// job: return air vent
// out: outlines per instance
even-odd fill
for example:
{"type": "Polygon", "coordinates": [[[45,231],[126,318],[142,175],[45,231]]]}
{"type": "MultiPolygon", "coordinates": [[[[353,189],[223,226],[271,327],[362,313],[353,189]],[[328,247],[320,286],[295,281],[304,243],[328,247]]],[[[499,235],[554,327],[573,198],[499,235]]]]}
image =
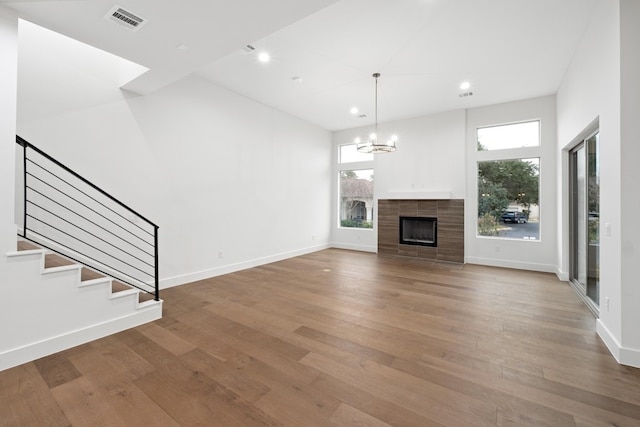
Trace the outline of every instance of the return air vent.
{"type": "Polygon", "coordinates": [[[111,21],[116,23],[122,27],[126,28],[132,31],[137,31],[147,23],[147,20],[117,5],[115,5],[105,16],[105,18],[111,21]]]}

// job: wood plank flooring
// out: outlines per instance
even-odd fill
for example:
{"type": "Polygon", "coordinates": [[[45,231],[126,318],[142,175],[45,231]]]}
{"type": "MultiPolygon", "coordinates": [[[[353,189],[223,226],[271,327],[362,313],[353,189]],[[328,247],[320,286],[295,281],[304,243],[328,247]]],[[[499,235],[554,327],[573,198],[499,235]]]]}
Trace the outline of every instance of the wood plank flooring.
{"type": "Polygon", "coordinates": [[[333,426],[640,426],[640,370],[618,365],[594,332],[595,320],[568,285],[547,274],[477,266],[385,258],[372,254],[331,249],[163,291],[164,317],[156,322],[101,339],[0,373],[0,426],[333,426]]]}

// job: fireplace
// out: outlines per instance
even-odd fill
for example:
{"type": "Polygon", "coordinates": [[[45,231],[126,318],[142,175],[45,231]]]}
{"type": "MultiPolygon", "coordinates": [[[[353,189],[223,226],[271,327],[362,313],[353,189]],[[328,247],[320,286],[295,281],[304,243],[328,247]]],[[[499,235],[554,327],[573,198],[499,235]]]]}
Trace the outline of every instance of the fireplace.
{"type": "Polygon", "coordinates": [[[401,216],[399,219],[399,244],[415,245],[437,247],[437,218],[431,217],[407,217],[401,216]]]}
{"type": "MultiPolygon", "coordinates": [[[[464,199],[378,199],[378,219],[377,223],[378,235],[378,254],[386,256],[464,263],[464,199]],[[404,226],[402,232],[400,228],[402,224],[401,217],[412,219],[437,219],[437,224],[432,224],[433,236],[414,236],[413,240],[422,240],[428,243],[406,242],[400,242],[400,237],[404,236],[404,226]],[[434,243],[429,243],[432,239],[434,243]]],[[[410,234],[406,237],[412,238],[410,234]]]]}

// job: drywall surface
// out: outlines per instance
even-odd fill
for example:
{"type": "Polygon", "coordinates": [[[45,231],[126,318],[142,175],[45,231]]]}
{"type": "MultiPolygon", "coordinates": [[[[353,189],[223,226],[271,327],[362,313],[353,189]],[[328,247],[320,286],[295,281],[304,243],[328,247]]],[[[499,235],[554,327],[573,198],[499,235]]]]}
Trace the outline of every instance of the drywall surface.
{"type": "Polygon", "coordinates": [[[621,119],[620,40],[620,10],[618,1],[600,3],[558,91],[557,98],[558,124],[558,152],[562,157],[557,165],[561,179],[558,201],[563,204],[559,236],[559,270],[567,275],[569,270],[569,238],[568,201],[569,195],[567,150],[580,139],[584,130],[597,120],[600,133],[600,222],[601,226],[600,243],[600,301],[609,298],[609,310],[600,310],[599,331],[611,349],[620,346],[622,337],[622,300],[621,253],[623,229],[622,225],[621,162],[621,140],[620,123],[621,119]]]}
{"type": "Polygon", "coordinates": [[[556,268],[557,213],[556,184],[556,103],[554,95],[526,100],[471,109],[467,113],[467,168],[466,172],[467,192],[465,207],[465,262],[550,272],[554,272],[556,268]],[[477,208],[478,202],[477,179],[478,161],[511,158],[540,158],[540,170],[539,205],[540,209],[539,240],[510,239],[477,236],[477,208]],[[477,151],[477,128],[519,122],[540,120],[540,146],[490,151],[477,151]]]}
{"type": "MultiPolygon", "coordinates": [[[[465,192],[465,110],[458,110],[449,112],[380,124],[380,128],[397,134],[399,138],[395,152],[374,155],[374,224],[377,220],[377,199],[411,198],[420,199],[437,197],[464,198],[465,192]]],[[[332,180],[334,192],[332,207],[332,245],[345,248],[365,250],[373,252],[377,252],[377,229],[352,229],[339,227],[338,212],[338,152],[340,145],[353,143],[357,135],[367,135],[372,130],[364,126],[333,133],[334,154],[333,158],[334,168],[332,180]]]]}
{"type": "Polygon", "coordinates": [[[21,33],[18,96],[18,134],[39,147],[159,225],[161,287],[176,285],[327,247],[329,238],[329,225],[331,136],[329,132],[192,76],[145,96],[133,95],[118,88],[122,66],[113,55],[102,56],[92,48],[56,34],[25,26],[25,38],[21,33]]]}

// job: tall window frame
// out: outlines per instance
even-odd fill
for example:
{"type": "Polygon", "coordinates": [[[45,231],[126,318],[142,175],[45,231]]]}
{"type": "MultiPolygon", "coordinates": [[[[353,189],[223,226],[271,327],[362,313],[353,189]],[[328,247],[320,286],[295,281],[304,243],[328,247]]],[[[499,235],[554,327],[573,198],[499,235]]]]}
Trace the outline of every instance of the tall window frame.
{"type": "Polygon", "coordinates": [[[355,143],[338,144],[337,155],[337,183],[338,187],[337,196],[337,227],[343,229],[355,229],[374,230],[373,218],[374,194],[374,159],[373,154],[361,153],[357,152],[355,143]]]}
{"type": "Polygon", "coordinates": [[[542,156],[541,119],[537,118],[513,122],[484,125],[476,127],[476,144],[475,166],[477,199],[475,237],[480,238],[540,242],[542,225],[540,203],[542,189],[540,175],[542,156]],[[487,141],[493,137],[496,141],[487,141]]]}

